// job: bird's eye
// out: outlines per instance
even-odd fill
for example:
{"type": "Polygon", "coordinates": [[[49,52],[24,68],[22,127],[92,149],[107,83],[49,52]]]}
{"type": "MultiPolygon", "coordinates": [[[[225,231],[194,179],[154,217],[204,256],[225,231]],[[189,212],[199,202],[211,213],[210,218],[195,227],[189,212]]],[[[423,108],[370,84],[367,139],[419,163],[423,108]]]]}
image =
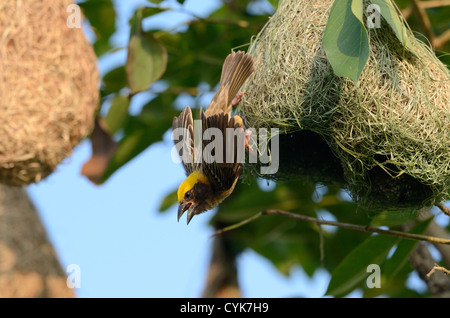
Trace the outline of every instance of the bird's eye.
{"type": "Polygon", "coordinates": [[[186,192],[184,197],[186,198],[184,199],[189,199],[191,195],[190,191],[186,192]]]}

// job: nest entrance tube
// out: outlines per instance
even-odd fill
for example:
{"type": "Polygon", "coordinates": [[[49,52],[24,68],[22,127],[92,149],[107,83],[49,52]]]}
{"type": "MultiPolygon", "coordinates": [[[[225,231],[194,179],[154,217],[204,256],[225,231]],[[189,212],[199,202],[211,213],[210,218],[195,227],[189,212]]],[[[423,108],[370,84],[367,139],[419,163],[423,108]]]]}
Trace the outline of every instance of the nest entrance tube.
{"type": "Polygon", "coordinates": [[[81,28],[71,27],[67,23],[70,13],[66,8],[74,2],[69,0],[29,1],[7,0],[0,3],[0,183],[20,186],[39,181],[51,173],[60,162],[72,152],[72,148],[88,135],[93,127],[93,119],[98,103],[98,85],[99,77],[96,65],[96,57],[81,28]]]}
{"type": "Polygon", "coordinates": [[[439,60],[427,45],[416,39],[405,23],[414,51],[414,55],[403,47],[388,24],[382,19],[381,28],[367,29],[370,42],[370,56],[357,83],[335,75],[323,48],[322,38],[333,1],[284,0],[258,36],[252,42],[249,52],[255,60],[256,70],[242,89],[248,94],[242,100],[238,111],[248,128],[279,128],[282,135],[294,135],[309,132],[319,136],[330,150],[326,156],[333,155],[334,159],[324,157],[318,162],[305,162],[309,156],[302,151],[315,152],[310,144],[305,144],[304,138],[280,138],[280,148],[285,147],[284,152],[293,157],[285,161],[280,173],[265,177],[277,180],[293,178],[302,175],[310,178],[315,182],[328,183],[331,179],[342,184],[358,204],[373,209],[414,209],[444,201],[450,198],[450,72],[439,60]],[[343,171],[342,176],[332,176],[329,171],[343,171]],[[320,172],[311,176],[311,171],[320,172]]]}

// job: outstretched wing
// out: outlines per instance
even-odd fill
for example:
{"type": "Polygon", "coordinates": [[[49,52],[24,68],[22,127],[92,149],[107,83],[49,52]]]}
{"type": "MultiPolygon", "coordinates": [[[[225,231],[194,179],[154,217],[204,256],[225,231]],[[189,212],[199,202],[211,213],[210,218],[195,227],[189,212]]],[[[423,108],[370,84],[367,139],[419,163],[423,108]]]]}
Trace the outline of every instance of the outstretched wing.
{"type": "Polygon", "coordinates": [[[201,168],[202,172],[211,182],[215,186],[217,191],[224,191],[230,189],[233,185],[237,177],[239,177],[242,168],[241,163],[245,157],[245,149],[244,142],[245,134],[239,123],[234,120],[234,118],[222,112],[207,117],[201,109],[200,116],[202,127],[203,137],[202,146],[203,150],[202,157],[202,163],[201,168]],[[221,136],[214,135],[219,133],[221,136]]]}
{"type": "Polygon", "coordinates": [[[200,170],[215,187],[215,191],[224,191],[231,188],[240,174],[242,168],[241,163],[245,157],[245,133],[238,121],[223,112],[206,117],[204,110],[200,110],[201,133],[198,137],[203,139],[195,147],[194,136],[194,123],[191,109],[187,106],[180,115],[174,118],[172,126],[173,135],[173,139],[187,176],[188,176],[195,170],[200,170]]]}
{"type": "Polygon", "coordinates": [[[174,117],[172,125],[172,136],[177,150],[180,157],[187,176],[189,176],[194,170],[194,137],[192,112],[189,106],[187,106],[178,117],[174,117]]]}

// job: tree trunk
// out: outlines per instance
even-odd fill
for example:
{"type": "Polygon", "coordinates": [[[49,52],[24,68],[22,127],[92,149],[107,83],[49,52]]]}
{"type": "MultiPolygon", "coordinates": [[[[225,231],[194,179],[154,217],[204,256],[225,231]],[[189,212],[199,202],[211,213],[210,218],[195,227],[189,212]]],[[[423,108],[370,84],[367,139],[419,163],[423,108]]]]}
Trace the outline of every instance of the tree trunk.
{"type": "Polygon", "coordinates": [[[74,297],[74,291],[66,286],[66,274],[63,270],[52,246],[48,239],[44,228],[40,220],[37,212],[24,189],[19,187],[11,187],[0,184],[0,297],[74,297]]]}
{"type": "Polygon", "coordinates": [[[211,298],[236,298],[241,297],[237,276],[237,270],[235,262],[236,254],[229,245],[226,238],[226,234],[222,234],[215,237],[212,248],[212,254],[206,285],[204,288],[202,297],[211,298]]]}
{"type": "MultiPolygon", "coordinates": [[[[427,246],[428,245],[420,242],[410,256],[411,265],[415,268],[420,278],[426,283],[431,294],[435,297],[442,297],[446,298],[450,297],[450,277],[442,272],[438,271],[431,275],[427,275],[433,268],[436,263],[427,246]]],[[[449,238],[449,234],[445,229],[441,227],[432,220],[429,225],[425,233],[426,235],[444,238],[449,238]]],[[[433,244],[440,253],[442,258],[443,263],[447,266],[450,266],[450,246],[441,244],[433,244]]],[[[432,215],[429,208],[422,208],[418,214],[418,220],[424,220],[430,218],[432,215]]]]}
{"type": "Polygon", "coordinates": [[[436,263],[425,244],[419,243],[411,255],[410,259],[412,265],[416,270],[420,278],[426,283],[431,294],[435,297],[450,298],[450,277],[442,272],[437,270],[433,275],[427,276],[436,263]]]}

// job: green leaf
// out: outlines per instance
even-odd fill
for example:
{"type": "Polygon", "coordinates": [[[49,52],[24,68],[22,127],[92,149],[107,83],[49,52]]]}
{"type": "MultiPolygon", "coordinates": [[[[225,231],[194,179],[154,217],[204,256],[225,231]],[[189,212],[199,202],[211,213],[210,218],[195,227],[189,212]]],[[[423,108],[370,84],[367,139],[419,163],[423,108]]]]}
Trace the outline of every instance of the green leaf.
{"type": "Polygon", "coordinates": [[[174,33],[166,31],[156,31],[155,30],[154,35],[168,50],[171,49],[176,50],[177,48],[180,49],[179,44],[180,38],[182,38],[182,36],[178,33],[174,33]]]}
{"type": "MultiPolygon", "coordinates": [[[[383,273],[386,277],[386,281],[391,281],[394,277],[409,260],[411,252],[413,251],[418,242],[414,240],[402,239],[399,243],[392,257],[387,260],[385,264],[383,269],[383,273]]],[[[417,224],[408,231],[409,233],[418,234],[423,234],[426,230],[432,218],[430,218],[417,224]]]]}
{"type": "Polygon", "coordinates": [[[277,10],[280,0],[268,0],[268,1],[276,11],[276,8],[277,10]]]}
{"type": "MultiPolygon", "coordinates": [[[[173,103],[175,96],[168,94],[161,93],[156,98],[152,100],[143,107],[141,113],[137,116],[127,116],[126,121],[122,123],[124,136],[119,142],[118,148],[114,155],[111,159],[103,177],[102,182],[106,181],[112,174],[141,153],[154,143],[162,140],[163,134],[170,128],[174,116],[179,114],[179,110],[174,110],[173,103]]],[[[150,164],[158,164],[156,162],[150,164]]]]}
{"type": "Polygon", "coordinates": [[[438,57],[442,63],[444,63],[447,67],[448,68],[450,69],[450,55],[448,54],[444,55],[439,55],[438,57]]]}
{"type": "Polygon", "coordinates": [[[117,95],[113,100],[107,115],[106,114],[105,120],[108,130],[109,134],[113,134],[116,132],[121,128],[122,128],[128,117],[128,111],[130,100],[127,96],[117,95]]]}
{"type": "Polygon", "coordinates": [[[363,1],[361,0],[351,0],[351,10],[354,16],[359,20],[362,25],[364,25],[363,16],[363,1]]]}
{"type": "MultiPolygon", "coordinates": [[[[132,134],[127,135],[119,142],[119,146],[116,152],[112,158],[108,166],[102,179],[102,183],[113,174],[113,173],[138,155],[148,147],[155,142],[161,140],[163,132],[165,132],[169,127],[167,122],[163,122],[159,124],[155,123],[155,125],[139,129],[132,134]]],[[[149,163],[150,166],[154,164],[157,165],[157,161],[149,163]]]]}
{"type": "Polygon", "coordinates": [[[110,49],[109,40],[111,36],[115,31],[115,21],[116,13],[112,4],[111,0],[89,0],[78,4],[82,9],[84,14],[89,21],[96,35],[97,39],[93,46],[98,57],[110,49]]]}
{"type": "Polygon", "coordinates": [[[378,5],[380,8],[381,14],[387,22],[391,27],[399,41],[401,42],[403,46],[413,53],[414,53],[414,48],[412,45],[409,37],[411,33],[409,31],[406,26],[403,22],[397,10],[395,5],[393,4],[391,0],[371,0],[372,3],[378,5]]]}
{"type": "Polygon", "coordinates": [[[379,287],[373,288],[364,288],[363,293],[363,298],[372,298],[377,297],[381,295],[385,296],[389,296],[393,298],[402,297],[399,295],[405,294],[406,290],[405,284],[410,274],[413,270],[412,266],[407,262],[399,269],[394,277],[388,280],[384,274],[385,272],[385,264],[383,263],[380,267],[380,274],[381,274],[379,283],[380,283],[379,287]]]}
{"type": "Polygon", "coordinates": [[[100,56],[106,53],[111,49],[111,45],[110,45],[108,40],[103,38],[101,38],[96,41],[95,41],[93,45],[94,51],[97,56],[100,56]]]}
{"type": "Polygon", "coordinates": [[[164,12],[168,10],[170,10],[170,8],[154,7],[147,7],[143,8],[143,18],[150,17],[162,12],[164,12]]]}
{"type": "Polygon", "coordinates": [[[167,195],[166,196],[161,203],[159,208],[159,212],[166,212],[170,207],[178,202],[177,195],[177,190],[173,191],[167,195]]]}
{"type": "Polygon", "coordinates": [[[412,221],[416,219],[416,216],[414,212],[396,211],[383,211],[381,212],[372,218],[371,224],[374,226],[396,226],[404,224],[409,221],[412,221]]]}
{"type": "Polygon", "coordinates": [[[107,95],[113,93],[117,93],[123,88],[128,86],[127,75],[126,76],[125,66],[120,66],[110,71],[106,74],[103,77],[103,86],[102,88],[105,95],[107,95]]]}
{"type": "Polygon", "coordinates": [[[132,31],[128,47],[128,54],[126,68],[129,86],[131,90],[131,95],[147,89],[150,84],[158,80],[165,73],[167,62],[167,51],[160,41],[155,38],[152,33],[143,31],[142,27],[143,9],[138,9],[133,20],[132,31]]]}
{"type": "Polygon", "coordinates": [[[389,251],[398,240],[398,238],[389,236],[379,235],[375,235],[370,237],[353,250],[336,268],[333,272],[326,294],[338,297],[344,296],[350,292],[367,277],[367,266],[371,264],[380,264],[385,258],[389,251]]]}
{"type": "Polygon", "coordinates": [[[356,83],[369,57],[369,41],[367,32],[362,21],[362,0],[340,0],[333,3],[323,38],[323,44],[328,60],[337,76],[344,76],[350,78],[356,83]]]}
{"type": "MultiPolygon", "coordinates": [[[[401,239],[397,245],[395,251],[390,258],[387,259],[381,266],[381,283],[379,288],[366,289],[364,292],[364,297],[375,297],[381,295],[385,295],[389,294],[393,297],[397,294],[402,293],[405,289],[405,282],[409,274],[413,269],[409,263],[410,255],[418,243],[418,241],[406,239],[401,239]]],[[[413,226],[408,232],[415,234],[423,234],[426,230],[432,218],[420,222],[413,226]]]]}

